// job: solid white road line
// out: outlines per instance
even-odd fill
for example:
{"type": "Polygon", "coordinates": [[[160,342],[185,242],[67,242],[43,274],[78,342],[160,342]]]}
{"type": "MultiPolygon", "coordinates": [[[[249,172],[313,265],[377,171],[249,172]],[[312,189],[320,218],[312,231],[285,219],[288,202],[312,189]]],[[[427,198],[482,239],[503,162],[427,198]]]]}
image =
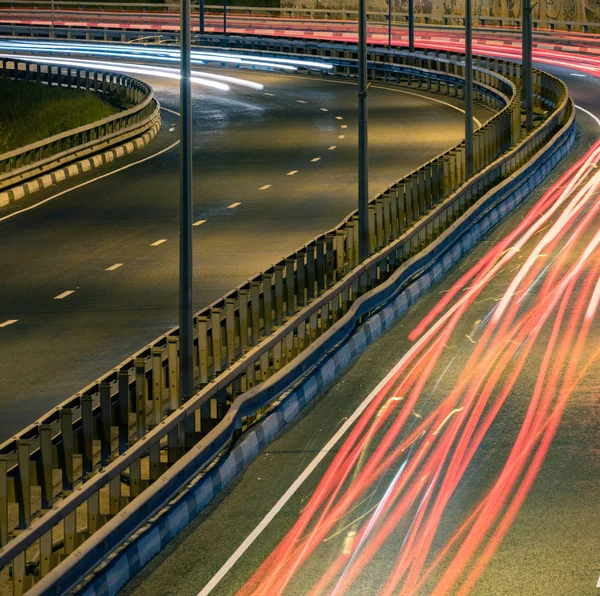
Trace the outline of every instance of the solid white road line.
{"type": "Polygon", "coordinates": [[[399,368],[403,365],[405,358],[403,357],[382,380],[347,419],[344,423],[327,443],[318,453],[266,515],[224,564],[199,593],[198,596],[207,596],[219,583],[249,548],[287,503],[310,475],[348,431],[399,368]]]}
{"type": "Polygon", "coordinates": [[[334,146],[331,146],[327,149],[331,151],[336,149],[337,146],[333,145],[334,146]]]}
{"type": "Polygon", "coordinates": [[[589,116],[594,119],[596,123],[600,126],[600,118],[599,118],[591,112],[584,108],[578,105],[575,105],[576,109],[581,111],[585,113],[589,116]]]}
{"type": "MultiPolygon", "coordinates": [[[[460,112],[464,114],[465,110],[448,102],[417,93],[407,91],[399,89],[397,89],[375,85],[373,85],[371,87],[383,90],[410,95],[416,96],[425,99],[447,106],[460,112]]],[[[478,127],[482,126],[481,122],[477,118],[473,117],[473,120],[478,127]]]]}
{"type": "Polygon", "coordinates": [[[298,171],[299,170],[293,170],[289,172],[288,171],[287,176],[291,176],[295,175],[298,171]]]}
{"type": "Polygon", "coordinates": [[[157,246],[158,246],[168,241],[166,240],[168,239],[160,239],[149,245],[154,247],[157,246]]]}
{"type": "Polygon", "coordinates": [[[7,320],[2,323],[0,323],[0,328],[3,328],[13,324],[17,322],[19,320],[13,319],[9,319],[11,320],[7,320]]]}
{"type": "Polygon", "coordinates": [[[206,223],[207,220],[198,220],[192,225],[195,227],[197,227],[205,223],[206,223]]]}
{"type": "Polygon", "coordinates": [[[259,190],[266,190],[272,186],[269,184],[267,184],[259,188],[259,190]]]}
{"type": "Polygon", "coordinates": [[[68,290],[58,295],[53,298],[55,300],[61,300],[74,293],[74,290],[68,290]]]}
{"type": "Polygon", "coordinates": [[[110,266],[111,267],[106,268],[106,271],[113,271],[123,266],[123,263],[116,263],[110,266]]]}
{"type": "Polygon", "coordinates": [[[312,163],[318,162],[321,158],[322,157],[316,157],[312,159],[311,160],[312,163]]]}
{"type": "Polygon", "coordinates": [[[234,203],[233,203],[226,208],[231,209],[232,209],[237,207],[242,204],[240,203],[242,202],[236,202],[234,203]]]}
{"type": "MultiPolygon", "coordinates": [[[[59,197],[78,189],[86,186],[104,178],[111,176],[154,158],[168,151],[177,146],[181,142],[178,140],[167,147],[149,156],[89,180],[77,185],[64,190],[52,196],[38,202],[28,207],[19,210],[0,218],[0,222],[11,218],[36,208],[59,197]]],[[[161,106],[161,109],[179,116],[177,112],[161,106]]]]}

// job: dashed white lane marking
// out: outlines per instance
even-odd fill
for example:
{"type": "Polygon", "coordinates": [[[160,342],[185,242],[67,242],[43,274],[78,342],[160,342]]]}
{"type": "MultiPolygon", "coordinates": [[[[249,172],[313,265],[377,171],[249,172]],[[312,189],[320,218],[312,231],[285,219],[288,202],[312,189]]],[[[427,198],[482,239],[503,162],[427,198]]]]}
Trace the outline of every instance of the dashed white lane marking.
{"type": "Polygon", "coordinates": [[[169,130],[169,132],[173,132],[175,129],[175,127],[170,127],[169,130]]]}
{"type": "Polygon", "coordinates": [[[339,120],[343,120],[343,117],[339,116],[336,116],[336,119],[339,120]]]}
{"type": "Polygon", "coordinates": [[[333,145],[329,147],[328,150],[335,150],[337,146],[333,145]]]}
{"type": "Polygon", "coordinates": [[[302,104],[306,104],[307,102],[303,100],[296,100],[296,102],[302,104]]]}
{"type": "Polygon", "coordinates": [[[8,326],[17,322],[19,320],[13,319],[9,319],[11,320],[7,320],[2,323],[0,323],[0,328],[3,328],[8,326]]]}
{"type": "Polygon", "coordinates": [[[236,202],[234,203],[233,203],[226,208],[231,209],[232,209],[237,207],[242,204],[240,203],[242,202],[236,202]]]}
{"type": "Polygon", "coordinates": [[[157,246],[158,246],[168,241],[166,240],[168,239],[160,239],[149,245],[154,247],[157,246]]]}
{"type": "Polygon", "coordinates": [[[596,588],[600,588],[600,579],[599,577],[597,584],[596,583],[596,588]]]}
{"type": "Polygon", "coordinates": [[[287,176],[291,176],[295,175],[298,171],[297,170],[293,170],[289,172],[288,171],[287,176]]]}
{"type": "Polygon", "coordinates": [[[110,266],[111,267],[106,268],[106,271],[113,271],[123,266],[123,263],[116,263],[110,266]]]}
{"type": "Polygon", "coordinates": [[[344,139],[345,137],[345,135],[341,134],[337,137],[340,139],[344,139]]]}
{"type": "Polygon", "coordinates": [[[259,190],[266,190],[272,186],[270,184],[266,184],[259,188],[259,190]]]}
{"type": "Polygon", "coordinates": [[[354,412],[350,415],[329,440],[318,452],[314,458],[298,476],[271,509],[239,546],[199,593],[198,596],[208,596],[268,526],[307,479],[348,431],[377,395],[389,381],[406,362],[402,358],[361,403],[354,412]]]}
{"type": "Polygon", "coordinates": [[[55,300],[61,300],[74,293],[74,290],[68,290],[58,295],[53,298],[55,300]]]}
{"type": "Polygon", "coordinates": [[[262,93],[266,96],[275,96],[275,94],[266,92],[262,93]]]}
{"type": "Polygon", "coordinates": [[[345,125],[341,125],[342,130],[343,129],[347,129],[347,125],[343,124],[345,125]]]}
{"type": "Polygon", "coordinates": [[[316,157],[312,159],[311,158],[311,162],[317,162],[322,158],[320,157],[316,157]]]}
{"type": "Polygon", "coordinates": [[[324,112],[328,112],[328,109],[326,108],[322,108],[324,107],[320,108],[320,110],[324,112]]]}
{"type": "Polygon", "coordinates": [[[206,223],[207,220],[199,220],[194,223],[193,224],[194,227],[196,227],[201,225],[205,223],[206,223]]]}

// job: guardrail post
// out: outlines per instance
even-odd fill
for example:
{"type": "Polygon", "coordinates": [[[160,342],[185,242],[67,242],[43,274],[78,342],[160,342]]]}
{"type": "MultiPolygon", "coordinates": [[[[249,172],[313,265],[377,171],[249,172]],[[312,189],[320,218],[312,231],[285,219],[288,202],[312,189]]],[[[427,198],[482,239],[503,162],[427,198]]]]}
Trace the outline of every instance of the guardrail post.
{"type": "Polygon", "coordinates": [[[260,309],[261,301],[260,297],[261,281],[253,280],[250,285],[251,300],[250,304],[251,328],[251,345],[257,345],[260,340],[260,322],[261,316],[260,309]]]}
{"type": "Polygon", "coordinates": [[[208,373],[209,369],[208,364],[209,353],[208,340],[208,320],[206,316],[197,316],[198,349],[199,379],[201,384],[205,384],[208,383],[209,374],[208,373]]]}
{"type": "Polygon", "coordinates": [[[111,391],[111,387],[109,382],[102,382],[100,385],[100,396],[101,416],[100,421],[101,427],[101,431],[100,435],[101,439],[101,464],[103,467],[108,465],[111,453],[112,441],[112,422],[111,391]]]}
{"type": "Polygon", "coordinates": [[[82,443],[80,447],[83,456],[82,461],[82,475],[85,480],[93,471],[93,441],[94,437],[93,426],[93,400],[91,395],[83,395],[81,399],[82,443]]]}
{"type": "Polygon", "coordinates": [[[248,302],[250,293],[248,289],[244,288],[238,291],[239,307],[238,306],[239,318],[240,346],[240,352],[242,356],[248,351],[249,345],[249,311],[248,302]]]}
{"type": "Polygon", "coordinates": [[[169,336],[167,339],[167,358],[168,374],[170,409],[174,411],[179,407],[179,390],[178,367],[178,338],[175,336],[169,336]]]}
{"type": "Polygon", "coordinates": [[[278,264],[274,266],[275,278],[275,325],[278,327],[283,324],[283,277],[284,265],[278,264]]]}
{"type": "Polygon", "coordinates": [[[135,381],[136,401],[136,437],[138,441],[146,435],[146,418],[147,382],[145,374],[145,358],[136,358],[134,362],[136,377],[135,381]]]}
{"type": "Polygon", "coordinates": [[[293,316],[295,311],[295,257],[287,257],[285,260],[285,286],[286,308],[286,316],[289,317],[293,316]]]}
{"type": "Polygon", "coordinates": [[[118,371],[118,413],[119,435],[119,454],[120,454],[127,450],[129,441],[129,414],[130,408],[129,375],[128,371],[125,368],[118,371]]]}
{"type": "Polygon", "coordinates": [[[87,501],[87,514],[88,532],[90,535],[94,533],[102,526],[102,522],[100,514],[100,494],[97,490],[87,501]]]}
{"type": "Polygon", "coordinates": [[[375,252],[376,248],[376,212],[375,205],[371,203],[368,209],[368,220],[369,242],[369,256],[375,252]]]}
{"type": "Polygon", "coordinates": [[[315,260],[315,256],[316,244],[310,244],[305,247],[306,255],[306,263],[307,285],[307,298],[309,302],[315,297],[315,283],[316,279],[315,260]]]}
{"type": "Polygon", "coordinates": [[[74,457],[73,424],[73,411],[69,408],[62,408],[60,412],[61,427],[62,443],[59,452],[61,461],[60,466],[62,470],[62,486],[64,491],[73,491],[74,471],[73,459],[74,457]]]}
{"type": "Polygon", "coordinates": [[[235,299],[231,298],[226,298],[225,303],[226,334],[227,344],[227,356],[229,365],[231,365],[235,360],[235,299]]]}
{"type": "Polygon", "coordinates": [[[162,348],[158,347],[152,347],[152,403],[153,422],[155,426],[161,423],[162,417],[162,403],[163,385],[162,348]]]}
{"type": "Polygon", "coordinates": [[[327,288],[335,282],[334,269],[334,234],[326,234],[325,239],[325,282],[327,288]]]}
{"type": "Polygon", "coordinates": [[[378,251],[381,249],[384,244],[383,235],[384,237],[384,226],[383,221],[384,217],[383,213],[383,200],[381,196],[378,196],[375,201],[375,250],[378,251]]]}
{"type": "Polygon", "coordinates": [[[305,299],[306,280],[305,269],[305,253],[302,249],[296,253],[296,272],[297,290],[296,294],[297,298],[297,303],[298,307],[302,307],[306,304],[305,299]]]}
{"type": "Polygon", "coordinates": [[[390,241],[393,237],[392,228],[392,224],[393,218],[391,214],[391,203],[392,203],[390,190],[384,192],[383,197],[383,245],[386,246],[390,241]]]}
{"type": "Polygon", "coordinates": [[[270,271],[263,273],[262,277],[263,297],[263,309],[264,331],[265,338],[271,334],[273,325],[273,273],[270,271]]]}
{"type": "Polygon", "coordinates": [[[222,371],[222,355],[221,342],[222,338],[221,319],[221,308],[217,306],[213,306],[211,309],[212,335],[213,367],[215,375],[222,371]]]}
{"type": "Polygon", "coordinates": [[[323,237],[319,237],[316,241],[316,266],[317,288],[317,295],[320,295],[326,287],[325,280],[325,273],[326,269],[325,264],[325,240],[323,237]]]}

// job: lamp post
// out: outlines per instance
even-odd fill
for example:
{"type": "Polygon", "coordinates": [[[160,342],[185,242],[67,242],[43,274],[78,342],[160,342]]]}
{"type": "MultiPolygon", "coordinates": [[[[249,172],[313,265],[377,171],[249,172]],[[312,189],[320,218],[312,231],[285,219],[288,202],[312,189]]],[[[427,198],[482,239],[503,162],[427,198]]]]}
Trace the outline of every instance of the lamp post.
{"type": "Polygon", "coordinates": [[[227,0],[223,0],[223,33],[226,34],[227,32],[227,0]]]}
{"type": "Polygon", "coordinates": [[[54,38],[55,36],[55,27],[54,20],[55,22],[54,9],[54,0],[51,0],[51,37],[54,38]]]}
{"type": "Polygon", "coordinates": [[[392,50],[391,49],[392,45],[392,4],[393,0],[388,0],[388,49],[392,50]]]}
{"type": "Polygon", "coordinates": [[[367,132],[368,128],[367,99],[367,53],[366,0],[359,0],[359,58],[358,62],[359,72],[359,88],[358,92],[359,106],[358,151],[358,200],[359,222],[359,258],[361,262],[368,258],[370,250],[369,245],[368,200],[368,139],[367,132]]]}
{"type": "Polygon", "coordinates": [[[531,0],[523,0],[522,9],[522,43],[523,95],[523,106],[525,111],[526,123],[526,127],[529,132],[533,127],[533,84],[532,61],[532,13],[531,0]]]}
{"type": "Polygon", "coordinates": [[[466,0],[465,7],[466,14],[465,17],[465,114],[465,159],[466,179],[470,178],[474,173],[473,158],[473,96],[472,98],[473,82],[472,49],[472,11],[471,0],[466,0]]]}
{"type": "Polygon", "coordinates": [[[409,41],[409,52],[415,52],[414,33],[414,0],[408,0],[408,19],[409,41]]]}
{"type": "MultiPolygon", "coordinates": [[[[192,250],[192,226],[193,214],[192,187],[191,80],[191,33],[190,0],[181,0],[180,59],[180,182],[180,227],[179,282],[180,286],[179,333],[179,390],[180,406],[192,397],[194,392],[193,329],[193,273],[192,250]]],[[[185,424],[186,436],[195,420],[191,417],[185,424]]]]}
{"type": "Polygon", "coordinates": [[[204,4],[204,0],[199,0],[199,35],[203,35],[205,32],[205,23],[204,4]]]}

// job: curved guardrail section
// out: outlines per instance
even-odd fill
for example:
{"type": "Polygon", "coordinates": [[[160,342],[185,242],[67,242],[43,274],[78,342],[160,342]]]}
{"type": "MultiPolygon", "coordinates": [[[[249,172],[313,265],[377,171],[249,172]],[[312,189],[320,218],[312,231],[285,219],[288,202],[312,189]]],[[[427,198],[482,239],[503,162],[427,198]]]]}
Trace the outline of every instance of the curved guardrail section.
{"type": "Polygon", "coordinates": [[[160,116],[159,106],[149,85],[134,78],[122,74],[46,63],[37,64],[34,57],[31,61],[0,56],[0,77],[37,83],[75,88],[106,95],[119,95],[131,107],[103,119],[31,144],[0,155],[0,191],[8,188],[73,161],[143,134],[152,127],[160,116]]]}
{"type": "MultiPolygon", "coordinates": [[[[520,66],[503,60],[476,59],[476,96],[500,109],[476,133],[476,177],[464,180],[464,142],[403,178],[369,203],[372,258],[357,266],[357,213],[351,214],[345,221],[195,315],[195,353],[198,393],[184,405],[177,402],[177,329],[172,330],[0,447],[0,567],[12,563],[15,592],[20,594],[37,582],[33,592],[61,593],[116,546],[186,482],[193,469],[184,463],[194,457],[193,474],[209,464],[273,398],[289,380],[287,367],[346,313],[358,298],[387,279],[399,266],[436,238],[489,189],[527,162],[571,117],[572,107],[564,83],[540,71],[535,72],[536,107],[543,119],[531,134],[523,136],[520,124],[520,66]],[[18,532],[9,534],[9,501],[18,532]],[[41,487],[35,505],[32,499],[32,486],[41,487]],[[36,504],[42,514],[33,520],[36,504]]],[[[430,87],[457,95],[464,81],[460,56],[441,56],[435,51],[414,56],[403,52],[371,51],[369,65],[373,80],[430,87]]],[[[320,49],[339,76],[356,76],[355,48],[325,43],[320,49]]],[[[277,40],[255,40],[259,47],[284,43],[277,40]]]]}

